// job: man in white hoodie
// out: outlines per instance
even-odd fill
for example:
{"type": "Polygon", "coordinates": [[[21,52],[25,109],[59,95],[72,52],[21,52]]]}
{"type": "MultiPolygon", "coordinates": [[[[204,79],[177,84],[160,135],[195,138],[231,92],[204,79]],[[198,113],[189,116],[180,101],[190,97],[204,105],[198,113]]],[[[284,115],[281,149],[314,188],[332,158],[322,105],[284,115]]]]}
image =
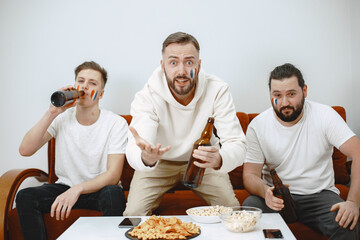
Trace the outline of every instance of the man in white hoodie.
{"type": "Polygon", "coordinates": [[[204,161],[204,163],[196,162],[196,166],[206,169],[201,185],[193,191],[199,195],[210,205],[238,206],[239,202],[235,196],[229,177],[228,172],[241,165],[245,157],[246,149],[246,140],[237,118],[235,109],[228,85],[216,76],[210,75],[201,70],[201,61],[199,57],[199,44],[193,36],[182,32],[178,32],[168,36],[163,45],[161,66],[154,71],[148,82],[141,91],[136,94],[131,106],[132,119],[126,155],[129,163],[135,170],[131,184],[126,209],[123,215],[150,215],[159,204],[164,193],[181,181],[192,153],[193,143],[199,138],[209,116],[215,118],[214,126],[217,130],[218,139],[212,136],[211,140],[212,146],[204,146],[194,151],[193,157],[204,161]]]}

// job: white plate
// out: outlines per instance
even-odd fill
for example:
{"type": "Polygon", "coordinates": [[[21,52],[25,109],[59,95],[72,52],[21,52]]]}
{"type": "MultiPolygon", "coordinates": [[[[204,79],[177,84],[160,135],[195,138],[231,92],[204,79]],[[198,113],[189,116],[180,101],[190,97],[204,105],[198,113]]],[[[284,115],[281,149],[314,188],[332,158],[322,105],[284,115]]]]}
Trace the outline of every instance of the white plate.
{"type": "Polygon", "coordinates": [[[214,206],[200,206],[202,207],[197,207],[191,208],[186,210],[187,215],[194,221],[201,223],[216,223],[221,222],[219,215],[215,216],[201,216],[190,214],[189,215],[189,210],[193,209],[197,210],[195,209],[209,208],[214,206]]]}

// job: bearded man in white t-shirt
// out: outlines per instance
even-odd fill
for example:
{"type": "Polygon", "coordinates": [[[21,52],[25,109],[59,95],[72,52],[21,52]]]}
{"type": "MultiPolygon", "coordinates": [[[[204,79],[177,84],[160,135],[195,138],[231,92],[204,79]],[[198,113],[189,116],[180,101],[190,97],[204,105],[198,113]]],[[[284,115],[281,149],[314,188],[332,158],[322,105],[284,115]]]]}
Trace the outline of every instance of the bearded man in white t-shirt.
{"type": "Polygon", "coordinates": [[[100,211],[106,216],[121,216],[125,208],[125,199],[123,190],[119,184],[125,158],[125,150],[127,142],[128,125],[124,119],[118,115],[104,109],[99,109],[99,100],[103,97],[107,76],[106,70],[93,61],[80,64],[75,70],[75,85],[62,88],[60,90],[69,90],[73,88],[84,91],[86,93],[76,101],[61,107],[50,106],[38,123],[27,132],[20,146],[20,154],[24,156],[31,156],[54,136],[56,140],[55,153],[55,172],[58,178],[56,183],[23,189],[17,194],[16,205],[21,229],[24,239],[46,239],[46,231],[43,219],[43,214],[48,213],[57,220],[68,218],[72,209],[91,209],[100,211]]]}
{"type": "Polygon", "coordinates": [[[260,207],[266,212],[273,212],[280,211],[284,206],[283,200],[274,196],[271,177],[269,171],[275,169],[283,183],[289,185],[290,191],[295,203],[297,220],[319,231],[332,239],[358,239],[358,226],[360,199],[360,141],[350,129],[338,113],[329,106],[306,100],[307,88],[300,70],[291,64],[285,64],[275,68],[270,75],[269,82],[270,96],[272,107],[260,114],[251,121],[246,134],[248,149],[244,165],[244,173],[243,177],[245,187],[252,195],[245,200],[243,205],[260,207]],[[334,174],[332,162],[332,155],[334,146],[353,160],[352,165],[352,181],[347,200],[343,201],[339,195],[339,191],[334,184],[334,174]]]}

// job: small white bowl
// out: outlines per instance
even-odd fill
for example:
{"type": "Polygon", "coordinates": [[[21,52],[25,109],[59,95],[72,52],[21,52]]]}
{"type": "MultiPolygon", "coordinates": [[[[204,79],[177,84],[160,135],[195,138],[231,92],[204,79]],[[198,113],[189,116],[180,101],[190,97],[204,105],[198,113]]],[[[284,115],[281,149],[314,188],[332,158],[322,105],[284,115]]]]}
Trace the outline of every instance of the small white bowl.
{"type": "Polygon", "coordinates": [[[233,211],[232,212],[222,213],[220,215],[222,222],[226,229],[232,232],[247,232],[251,231],[255,228],[259,221],[262,215],[262,210],[258,208],[254,207],[249,207],[244,206],[240,207],[233,207],[233,211]]]}
{"type": "MultiPolygon", "coordinates": [[[[202,216],[197,213],[201,212],[205,212],[211,208],[216,208],[216,209],[220,208],[224,208],[226,207],[218,206],[203,206],[199,207],[194,207],[186,210],[187,215],[194,221],[201,223],[216,223],[221,222],[221,220],[219,216],[221,214],[218,212],[213,212],[213,214],[206,216],[202,216]]],[[[228,211],[231,211],[231,208],[229,208],[228,211]]]]}

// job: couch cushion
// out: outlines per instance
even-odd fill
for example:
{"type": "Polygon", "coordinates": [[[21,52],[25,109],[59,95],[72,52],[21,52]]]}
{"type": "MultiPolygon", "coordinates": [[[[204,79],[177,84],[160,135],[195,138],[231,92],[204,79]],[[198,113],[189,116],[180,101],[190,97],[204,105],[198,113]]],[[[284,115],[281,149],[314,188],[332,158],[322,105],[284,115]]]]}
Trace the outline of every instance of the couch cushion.
{"type": "Polygon", "coordinates": [[[347,160],[347,156],[341,153],[338,149],[334,147],[333,156],[332,154],[333,162],[333,166],[335,174],[335,183],[340,184],[345,184],[349,183],[350,179],[350,176],[347,170],[347,163],[346,165],[347,160]]]}
{"type": "MultiPolygon", "coordinates": [[[[334,148],[333,155],[332,154],[333,160],[333,165],[335,173],[335,183],[340,184],[345,184],[349,183],[350,179],[349,172],[348,172],[346,167],[347,157],[343,154],[336,148],[334,148]]],[[[343,118],[346,123],[346,112],[344,108],[340,106],[333,106],[332,108],[343,118]]]]}
{"type": "Polygon", "coordinates": [[[346,186],[342,184],[335,184],[335,187],[339,189],[340,193],[340,197],[344,200],[346,200],[349,192],[349,187],[346,186]]]}
{"type": "Polygon", "coordinates": [[[233,189],[244,189],[243,180],[243,166],[240,166],[229,172],[229,176],[233,187],[233,189]]]}
{"type": "Polygon", "coordinates": [[[246,131],[250,121],[249,122],[249,118],[248,114],[247,114],[243,112],[237,112],[236,114],[241,126],[244,133],[246,133],[246,131]]]}
{"type": "Polygon", "coordinates": [[[127,159],[125,158],[124,166],[123,167],[123,171],[121,175],[121,183],[123,187],[124,190],[127,191],[129,190],[131,181],[134,173],[134,169],[129,165],[127,159]]]}
{"type": "Polygon", "coordinates": [[[131,119],[132,121],[132,116],[130,115],[119,115],[121,116],[126,120],[128,125],[130,125],[131,119]]]}
{"type": "Polygon", "coordinates": [[[235,189],[234,192],[236,196],[239,201],[239,202],[242,206],[243,201],[249,196],[250,196],[250,194],[247,190],[243,189],[235,189]]]}

